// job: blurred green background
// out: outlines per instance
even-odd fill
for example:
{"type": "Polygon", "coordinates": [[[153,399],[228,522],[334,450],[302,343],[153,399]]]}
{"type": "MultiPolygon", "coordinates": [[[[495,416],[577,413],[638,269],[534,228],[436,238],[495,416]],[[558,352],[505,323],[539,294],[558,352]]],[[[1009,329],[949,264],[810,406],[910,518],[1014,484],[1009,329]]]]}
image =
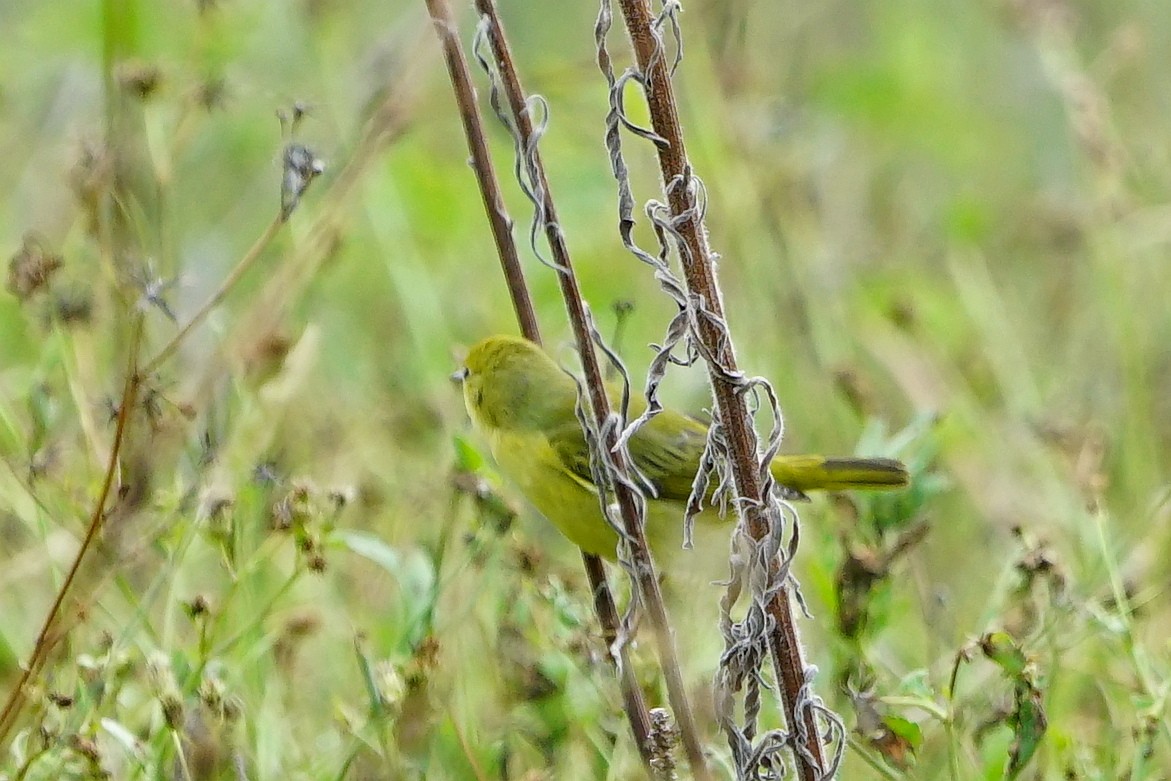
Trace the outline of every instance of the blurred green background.
{"type": "MultiPolygon", "coordinates": [[[[144,314],[144,358],[158,351],[218,286],[279,210],[282,147],[294,137],[328,164],[258,263],[155,377],[132,422],[113,511],[65,609],[69,625],[0,760],[3,778],[238,778],[626,778],[640,774],[576,555],[483,461],[450,376],[466,346],[491,333],[516,331],[441,57],[422,2],[5,2],[0,5],[0,247],[14,259],[0,312],[0,686],[7,697],[81,538],[105,469],[137,311],[144,314]],[[49,284],[28,292],[30,259],[61,258],[49,284]],[[309,113],[291,130],[275,119],[299,100],[309,113]]],[[[919,487],[903,497],[819,499],[804,506],[799,573],[813,618],[801,624],[820,695],[856,728],[843,778],[1003,778],[1013,750],[1040,737],[1020,725],[1022,698],[1041,707],[1049,727],[1023,772],[1034,778],[1163,778],[1171,760],[1166,641],[1171,435],[1171,265],[1171,6],[1164,2],[777,2],[694,0],[681,16],[686,49],[675,81],[691,162],[708,189],[707,223],[742,367],[774,382],[785,414],[787,452],[898,454],[915,468],[919,487]],[[860,598],[861,626],[846,627],[849,562],[883,563],[860,598]],[[1003,629],[1029,667],[1011,670],[971,642],[1003,629]],[[899,547],[921,522],[927,537],[899,547]]],[[[582,285],[605,334],[616,332],[615,302],[632,301],[619,349],[639,377],[673,310],[646,268],[622,251],[602,130],[608,97],[592,49],[595,5],[512,2],[500,6],[526,88],[547,98],[552,122],[541,148],[582,285]]],[[[680,647],[717,768],[729,767],[707,703],[719,647],[715,626],[685,617],[713,614],[718,589],[675,598],[680,647]]],[[[571,353],[555,278],[524,250],[545,339],[562,359],[571,353]]],[[[522,246],[531,212],[511,177],[511,140],[493,120],[490,135],[522,246]]],[[[673,370],[663,392],[672,403],[695,412],[709,405],[702,373],[673,370]]],[[[639,201],[660,197],[651,147],[626,141],[639,201]]],[[[649,700],[665,702],[649,648],[639,648],[649,700]]],[[[609,43],[622,68],[630,58],[619,28],[609,43]]],[[[470,43],[475,19],[460,3],[461,38],[470,43]]],[[[633,88],[626,101],[636,120],[645,113],[633,88]]]]}

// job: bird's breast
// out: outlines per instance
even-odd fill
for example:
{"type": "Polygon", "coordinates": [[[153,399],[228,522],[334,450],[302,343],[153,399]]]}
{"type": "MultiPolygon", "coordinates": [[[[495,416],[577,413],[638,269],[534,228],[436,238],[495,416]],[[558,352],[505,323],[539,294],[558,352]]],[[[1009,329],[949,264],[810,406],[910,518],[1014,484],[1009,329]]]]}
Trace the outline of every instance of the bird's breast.
{"type": "Polygon", "coordinates": [[[613,560],[618,537],[603,517],[596,490],[565,468],[556,452],[540,433],[497,432],[491,437],[491,448],[495,459],[502,472],[518,487],[532,505],[572,542],[588,552],[613,560]]]}

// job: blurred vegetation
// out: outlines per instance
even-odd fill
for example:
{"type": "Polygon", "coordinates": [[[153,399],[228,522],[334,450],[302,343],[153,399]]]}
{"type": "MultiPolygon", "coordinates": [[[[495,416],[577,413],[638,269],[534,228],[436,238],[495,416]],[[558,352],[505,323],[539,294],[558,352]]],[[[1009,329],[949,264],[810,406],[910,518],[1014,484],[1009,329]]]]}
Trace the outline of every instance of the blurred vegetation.
{"type": "MultiPolygon", "coordinates": [[[[103,531],[63,609],[63,632],[0,756],[0,778],[626,778],[641,774],[575,552],[491,473],[448,378],[463,347],[491,332],[516,332],[424,3],[6,0],[0,7],[0,246],[12,259],[0,320],[0,690],[7,699],[78,547],[103,479],[138,314],[143,315],[143,361],[166,344],[264,232],[280,207],[281,151],[291,138],[312,148],[329,166],[241,282],[146,383],[133,413],[103,531]],[[297,101],[309,111],[293,128],[275,119],[297,101]]],[[[1165,590],[1171,541],[1171,316],[1171,89],[1171,3],[1047,0],[776,3],[694,0],[682,16],[686,55],[676,79],[692,162],[709,190],[707,217],[742,366],[774,381],[786,416],[786,450],[900,455],[916,469],[916,489],[900,496],[820,498],[804,506],[798,570],[812,617],[802,626],[819,693],[856,728],[843,778],[1164,778],[1171,763],[1165,590]]],[[[673,308],[618,240],[614,191],[601,140],[606,88],[593,62],[593,6],[510,2],[501,5],[527,88],[548,98],[552,122],[542,148],[585,292],[608,333],[615,329],[614,301],[633,301],[620,346],[637,374],[673,308]]],[[[705,723],[719,636],[688,615],[714,609],[717,589],[676,593],[680,645],[705,723]]],[[[530,258],[531,280],[547,338],[566,356],[564,318],[552,274],[530,258]]],[[[681,408],[708,407],[702,373],[673,371],[664,394],[681,408]]],[[[649,149],[630,156],[641,198],[660,197],[649,149]]],[[[648,651],[638,648],[650,702],[664,701],[648,651]]],[[[499,170],[510,170],[510,142],[494,128],[499,170]]],[[[513,186],[512,213],[522,226],[530,212],[513,186]]],[[[710,726],[717,767],[727,751],[710,726]]]]}

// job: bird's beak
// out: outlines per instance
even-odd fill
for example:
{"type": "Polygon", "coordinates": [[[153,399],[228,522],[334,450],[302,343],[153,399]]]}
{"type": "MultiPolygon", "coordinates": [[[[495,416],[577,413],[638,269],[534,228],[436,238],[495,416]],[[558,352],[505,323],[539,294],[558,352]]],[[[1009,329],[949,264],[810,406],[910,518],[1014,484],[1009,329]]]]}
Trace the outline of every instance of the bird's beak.
{"type": "Polygon", "coordinates": [[[454,383],[461,383],[465,380],[469,373],[467,367],[462,367],[451,375],[450,378],[454,383]]]}

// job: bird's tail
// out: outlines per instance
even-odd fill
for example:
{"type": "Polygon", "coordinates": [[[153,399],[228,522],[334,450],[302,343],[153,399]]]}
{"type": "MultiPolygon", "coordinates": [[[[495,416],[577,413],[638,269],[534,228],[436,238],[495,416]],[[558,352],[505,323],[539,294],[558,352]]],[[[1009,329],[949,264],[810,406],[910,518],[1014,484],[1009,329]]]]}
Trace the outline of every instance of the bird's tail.
{"type": "Polygon", "coordinates": [[[905,465],[895,459],[881,458],[828,458],[812,455],[783,456],[776,457],[771,465],[771,472],[775,480],[782,485],[800,492],[815,490],[839,491],[846,490],[889,490],[907,486],[911,480],[905,465]]]}

